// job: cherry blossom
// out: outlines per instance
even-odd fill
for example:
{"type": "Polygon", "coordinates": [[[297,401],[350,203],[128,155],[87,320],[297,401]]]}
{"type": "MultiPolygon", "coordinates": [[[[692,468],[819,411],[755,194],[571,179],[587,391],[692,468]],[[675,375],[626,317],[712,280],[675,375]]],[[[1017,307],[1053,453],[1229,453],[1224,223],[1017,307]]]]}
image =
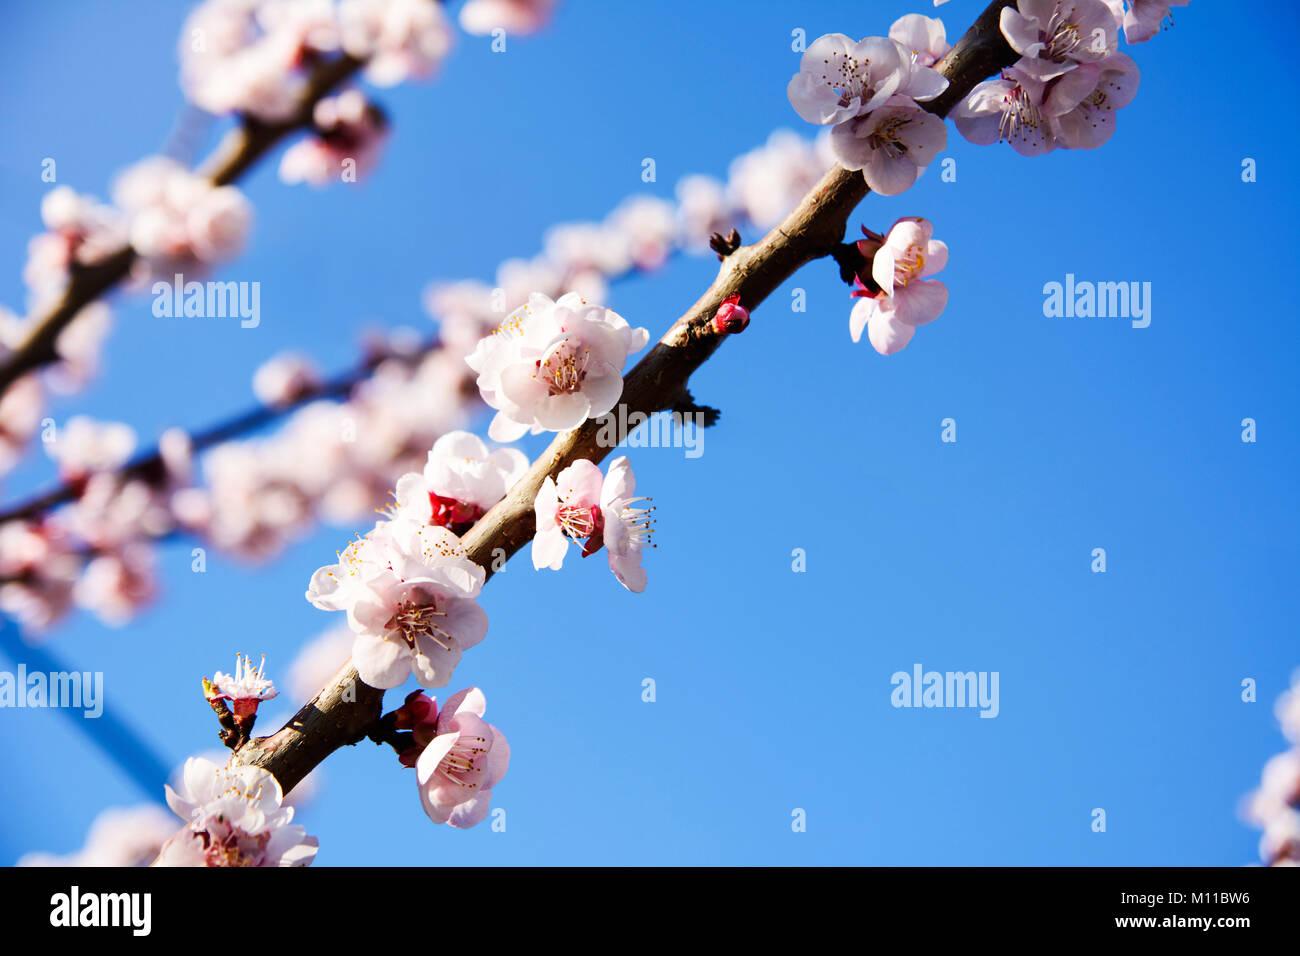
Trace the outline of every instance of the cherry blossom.
{"type": "Polygon", "coordinates": [[[31,853],[20,858],[15,865],[23,867],[138,867],[150,865],[163,846],[176,832],[175,817],[160,805],[150,803],[127,807],[110,807],[99,813],[91,824],[83,847],[74,853],[62,856],[45,853],[31,853]]]}
{"type": "Polygon", "coordinates": [[[27,631],[41,633],[71,608],[81,563],[74,541],[56,521],[47,519],[40,523],[10,522],[0,526],[0,592],[0,609],[17,619],[27,631]]]}
{"type": "Polygon", "coordinates": [[[856,42],[843,33],[821,35],[802,54],[799,70],[788,83],[787,95],[796,112],[806,121],[821,125],[839,124],[877,108],[899,90],[909,73],[909,65],[902,60],[900,44],[884,37],[868,37],[856,42]]]}
{"type": "Polygon", "coordinates": [[[352,657],[363,682],[378,688],[397,687],[413,673],[424,687],[445,687],[464,650],[480,642],[487,633],[488,617],[476,601],[485,579],[485,571],[466,557],[458,538],[445,528],[406,521],[380,522],[364,537],[356,539],[342,553],[338,564],[322,567],[313,576],[306,597],[314,606],[326,610],[345,610],[355,637],[352,657]]]}
{"type": "MultiPolygon", "coordinates": [[[[460,828],[472,827],[488,815],[492,791],[504,776],[509,766],[510,750],[506,737],[494,726],[483,719],[486,708],[485,696],[476,686],[451,695],[437,715],[436,733],[420,753],[415,766],[422,806],[431,820],[460,828]]],[[[431,715],[426,712],[423,717],[426,722],[431,715]]]]}
{"type": "Polygon", "coordinates": [[[284,805],[282,789],[273,775],[259,768],[234,764],[222,766],[203,758],[193,757],[186,761],[181,793],[166,785],[167,804],[187,825],[164,846],[155,865],[216,867],[235,866],[266,867],[309,866],[319,847],[315,837],[307,836],[303,827],[292,823],[294,808],[284,805]]]}
{"type": "Polygon", "coordinates": [[[1117,26],[1123,27],[1126,43],[1134,44],[1148,41],[1159,31],[1167,18],[1171,19],[1171,7],[1183,7],[1189,4],[1191,0],[1105,0],[1116,20],[1117,26]]]}
{"type": "Polygon", "coordinates": [[[70,418],[56,434],[56,439],[46,445],[47,454],[59,464],[62,475],[69,480],[83,479],[94,472],[114,470],[128,460],[136,446],[135,432],[129,425],[115,422],[98,422],[86,416],[79,415],[70,418]]]}
{"type": "Polygon", "coordinates": [[[256,713],[260,704],[279,695],[271,679],[265,677],[265,656],[255,669],[249,657],[237,655],[234,675],[216,671],[211,681],[204,680],[205,694],[208,700],[229,700],[235,717],[246,717],[256,713]]]}
{"type": "Polygon", "coordinates": [[[1114,16],[1103,0],[1018,0],[1018,7],[1004,7],[1000,15],[1001,30],[1009,45],[1023,57],[1016,67],[1023,73],[1044,82],[1075,68],[1080,63],[1097,62],[1116,50],[1117,32],[1114,16]]]}
{"type": "Polygon", "coordinates": [[[510,442],[528,432],[561,431],[576,427],[589,418],[599,417],[612,409],[622,392],[622,372],[628,356],[646,346],[649,333],[643,328],[632,329],[623,318],[605,307],[590,305],[575,293],[567,293],[556,302],[541,293],[533,293],[527,304],[511,313],[496,332],[483,338],[466,361],[478,375],[477,383],[485,403],[498,410],[488,432],[495,441],[510,442]]]}
{"type": "Polygon", "coordinates": [[[114,199],[130,216],[129,232],[131,244],[139,255],[152,263],[159,275],[189,265],[214,263],[233,257],[242,247],[251,223],[251,208],[239,190],[232,186],[215,186],[204,177],[189,172],[173,160],[162,157],[152,157],[136,164],[123,173],[114,186],[114,199]]]}
{"type": "Polygon", "coordinates": [[[398,480],[395,496],[397,503],[396,516],[421,523],[446,526],[454,531],[465,530],[485,512],[504,497],[509,488],[528,470],[528,458],[515,448],[501,448],[491,452],[477,436],[465,431],[454,431],[441,436],[430,451],[423,473],[409,473],[398,480]]]}
{"type": "Polygon", "coordinates": [[[850,315],[850,333],[854,342],[859,341],[864,328],[873,347],[883,355],[894,354],[906,346],[913,336],[916,328],[935,319],[946,306],[949,292],[942,282],[928,278],[943,269],[949,252],[945,244],[933,239],[933,225],[922,218],[904,218],[896,222],[882,242],[867,240],[859,245],[873,247],[872,279],[879,292],[869,292],[860,284],[854,295],[860,297],[850,315]]]}
{"type": "Polygon", "coordinates": [[[584,543],[582,553],[585,558],[606,547],[611,571],[627,589],[640,593],[646,586],[646,574],[641,565],[641,551],[647,546],[652,532],[651,508],[634,507],[637,503],[650,499],[635,497],[635,478],[627,458],[621,456],[612,462],[606,476],[602,478],[599,468],[589,460],[581,459],[572,463],[555,478],[546,477],[535,499],[536,530],[532,548],[532,560],[535,569],[560,570],[571,540],[584,543]]]}
{"type": "Polygon", "coordinates": [[[951,45],[947,43],[945,27],[941,19],[928,17],[920,14],[907,14],[895,21],[889,32],[889,37],[910,51],[914,63],[927,67],[932,67],[951,49],[951,45]]]}
{"type": "Polygon", "coordinates": [[[468,33],[476,35],[486,35],[499,28],[510,34],[522,35],[536,32],[548,23],[558,0],[470,0],[461,9],[459,18],[461,27],[468,33]]]}
{"type": "Polygon", "coordinates": [[[271,407],[283,407],[301,399],[321,384],[320,373],[314,362],[305,356],[295,353],[284,353],[269,360],[256,370],[253,380],[253,391],[260,402],[271,407]]]}
{"type": "Polygon", "coordinates": [[[75,585],[74,596],[77,604],[92,611],[104,623],[113,627],[122,627],[144,606],[151,602],[157,593],[154,551],[147,545],[138,541],[128,542],[97,554],[88,561],[75,585]]]}
{"type": "Polygon", "coordinates": [[[351,56],[368,61],[364,76],[371,82],[382,87],[393,86],[412,78],[424,78],[433,74],[452,48],[453,36],[441,4],[422,0],[340,0],[338,8],[342,48],[351,56]]]}
{"type": "Polygon", "coordinates": [[[1110,138],[1115,128],[1117,110],[1129,104],[1136,94],[1140,79],[1138,68],[1131,58],[1122,53],[1116,53],[1094,64],[1084,64],[1057,82],[1048,97],[1047,109],[1050,127],[1057,141],[1066,148],[1079,149],[1098,148],[1110,138]],[[1063,105],[1073,99],[1081,90],[1085,91],[1069,110],[1063,105]]]}
{"type": "Polygon", "coordinates": [[[778,130],[770,136],[765,144],[736,158],[729,166],[728,195],[734,206],[760,228],[766,229],[778,224],[836,161],[829,148],[828,134],[811,144],[789,130],[778,130]]]}
{"type": "Polygon", "coordinates": [[[869,188],[882,195],[896,195],[911,187],[927,166],[947,146],[947,129],[942,119],[922,109],[909,96],[898,95],[888,98],[880,108],[839,125],[831,132],[831,147],[838,162],[846,169],[861,170],[869,188]]]}
{"type": "Polygon", "coordinates": [[[1008,142],[1017,153],[1027,156],[1036,156],[1052,151],[1058,144],[1045,111],[1046,85],[1015,67],[1002,70],[1000,77],[977,84],[952,112],[955,124],[966,140],[979,145],[987,145],[1000,141],[1008,142]]]}
{"type": "Polygon", "coordinates": [[[279,176],[286,184],[307,183],[318,188],[339,181],[354,181],[367,175],[377,163],[385,141],[387,124],[382,112],[367,100],[360,91],[352,89],[333,97],[322,98],[313,108],[313,125],[316,135],[297,141],[284,152],[279,169],[279,176]]]}

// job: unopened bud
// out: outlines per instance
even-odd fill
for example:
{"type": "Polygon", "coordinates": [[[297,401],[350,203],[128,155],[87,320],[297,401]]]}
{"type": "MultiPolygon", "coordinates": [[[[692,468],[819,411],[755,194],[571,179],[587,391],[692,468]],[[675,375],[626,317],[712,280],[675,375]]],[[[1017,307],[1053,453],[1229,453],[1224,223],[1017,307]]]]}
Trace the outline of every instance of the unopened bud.
{"type": "Polygon", "coordinates": [[[724,300],[718,309],[713,320],[713,328],[719,334],[737,334],[744,331],[749,323],[749,311],[739,304],[740,294],[734,294],[724,300]]]}

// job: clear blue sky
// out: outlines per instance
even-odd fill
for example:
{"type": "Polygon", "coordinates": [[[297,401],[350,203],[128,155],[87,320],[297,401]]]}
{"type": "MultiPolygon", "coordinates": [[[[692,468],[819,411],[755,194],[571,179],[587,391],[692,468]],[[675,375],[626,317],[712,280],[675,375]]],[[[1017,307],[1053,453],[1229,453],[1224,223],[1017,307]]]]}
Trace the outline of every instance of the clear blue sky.
{"type": "MultiPolygon", "coordinates": [[[[806,864],[1238,864],[1254,860],[1257,834],[1238,823],[1235,806],[1282,743],[1270,707],[1297,663],[1297,407],[1294,275],[1297,135],[1289,119],[1296,12],[1266,3],[1233,18],[1202,1],[1178,12],[1174,30],[1130,51],[1143,71],[1141,90],[1104,149],[1024,160],[1005,147],[974,147],[950,131],[957,182],[929,173],[903,197],[866,199],[856,219],[880,230],[902,215],[926,215],[950,247],[948,311],[890,359],[848,339],[849,299],[831,264],[814,263],[778,292],[692,381],[697,397],[724,410],[696,461],[673,449],[632,450],[639,488],[656,498],[660,528],[644,595],[624,592],[599,559],[537,574],[523,553],[484,592],[492,631],[462,662],[453,688],[478,683],[514,750],[494,803],[507,809],[507,832],[454,831],[427,823],[410,772],[369,742],[331,758],[322,796],[299,817],[322,840],[318,864],[675,863],[806,864]],[[928,669],[999,671],[1001,714],[892,708],[890,675],[918,662],[928,669]],[[1115,319],[1045,319],[1042,286],[1069,273],[1081,279],[1152,282],[1154,319],[1146,330],[1115,319]],[[1223,56],[1228,31],[1244,31],[1242,58],[1223,56]],[[1260,703],[1240,701],[1242,679],[1258,680],[1260,703]],[[1258,443],[1240,441],[1242,418],[1258,420],[1258,443]],[[792,288],[807,289],[808,312],[789,311],[792,288]],[[940,420],[956,419],[958,442],[940,443],[940,420]],[[1258,160],[1258,183],[1241,182],[1242,158],[1258,160]],[[1108,811],[1107,833],[1089,829],[1093,807],[1108,811]],[[1095,547],[1107,549],[1108,572],[1090,573],[1095,547]],[[807,573],[791,572],[791,549],[806,549],[807,573]],[[792,809],[807,810],[807,833],[791,832],[792,809]],[[644,677],[656,679],[658,702],[641,702],[644,677]]],[[[168,424],[198,426],[248,404],[252,370],[283,348],[305,349],[330,370],[348,365],[363,321],[426,326],[419,293],[431,278],[489,278],[502,257],[533,254],[550,223],[601,216],[630,193],[669,195],[680,174],[725,174],[727,162],[783,125],[811,134],[787,103],[791,30],[882,35],[898,14],[933,11],[926,0],[867,4],[747,2],[640,4],[564,0],[554,27],[495,56],[481,39],[463,38],[439,81],[380,93],[396,130],[373,182],[324,192],[280,186],[269,163],[245,181],[258,219],[249,249],[221,275],[262,282],[262,324],[255,330],[153,319],[147,298],[120,298],[101,378],[54,411],[130,421],[149,442],[168,424]],[[644,156],[656,158],[659,183],[640,182],[644,156]]],[[[60,182],[105,196],[113,172],[164,143],[181,106],[174,57],[182,4],[135,2],[4,3],[0,235],[0,301],[20,309],[25,242],[39,227],[40,159],[56,157],[60,182]]],[[[325,528],[263,568],[214,557],[205,576],[189,573],[188,543],[162,551],[165,599],[120,632],[78,615],[47,646],[75,668],[105,671],[110,709],[137,728],[170,766],[217,743],[197,682],[243,650],[266,654],[275,675],[301,643],[337,621],[302,599],[308,578],[356,528],[325,528]]],[[[0,863],[32,850],[72,851],[102,807],[140,802],[145,795],[72,724],[51,711],[0,712],[0,863]]],[[[616,288],[610,305],[657,337],[706,287],[716,263],[695,258],[616,288]]],[[[4,483],[6,498],[49,480],[53,468],[42,458],[4,483]]],[[[984,5],[958,0],[939,9],[955,38],[984,5]]]]}

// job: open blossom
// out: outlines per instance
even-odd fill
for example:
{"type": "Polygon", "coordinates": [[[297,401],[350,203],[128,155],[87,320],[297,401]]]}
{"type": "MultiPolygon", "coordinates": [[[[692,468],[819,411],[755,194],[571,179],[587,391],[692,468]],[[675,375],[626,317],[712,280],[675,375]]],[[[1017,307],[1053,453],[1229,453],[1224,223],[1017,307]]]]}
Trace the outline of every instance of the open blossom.
{"type": "Polygon", "coordinates": [[[906,49],[910,51],[914,62],[925,67],[932,67],[951,49],[951,45],[947,43],[945,27],[941,19],[928,17],[920,14],[907,14],[895,21],[889,32],[889,38],[899,43],[906,49]]]}
{"type": "Polygon", "coordinates": [[[623,391],[622,371],[628,356],[644,347],[649,338],[646,328],[631,328],[621,316],[606,308],[588,304],[575,293],[566,293],[557,302],[540,293],[533,293],[526,304],[510,313],[497,331],[483,338],[466,361],[478,375],[477,383],[485,403],[498,410],[489,429],[489,436],[499,442],[511,442],[528,432],[563,431],[611,411],[623,391]]]}
{"type": "Polygon", "coordinates": [[[28,247],[28,257],[22,277],[38,303],[58,295],[66,285],[71,267],[98,264],[125,245],[127,240],[126,220],[118,209],[100,203],[90,196],[77,193],[68,186],[55,186],[41,199],[41,217],[46,231],[31,238],[28,247]]]}
{"type": "Polygon", "coordinates": [[[620,456],[612,462],[604,479],[595,463],[585,459],[578,460],[559,473],[556,479],[546,477],[535,499],[536,531],[532,548],[532,558],[535,569],[560,570],[571,540],[584,543],[582,553],[585,558],[605,546],[611,571],[628,590],[639,593],[646,588],[646,572],[641,566],[642,549],[649,546],[652,533],[651,508],[635,507],[638,503],[649,499],[635,496],[635,478],[627,457],[620,456]]]}
{"type": "Polygon", "coordinates": [[[412,78],[423,78],[432,75],[450,51],[454,36],[441,4],[427,0],[340,0],[338,7],[342,47],[351,56],[368,61],[365,73],[366,78],[378,86],[393,86],[412,78]]]}
{"type": "MultiPolygon", "coordinates": [[[[497,728],[484,720],[486,702],[483,693],[475,686],[452,695],[444,704],[436,719],[436,733],[420,753],[415,766],[421,802],[431,821],[468,829],[488,816],[492,791],[508,770],[510,750],[505,737],[497,728]]],[[[426,723],[432,715],[426,711],[423,716],[426,723]]]]}
{"type": "Polygon", "coordinates": [[[132,246],[145,260],[155,260],[159,271],[193,264],[218,262],[233,257],[241,249],[251,224],[251,207],[240,191],[232,186],[215,186],[205,177],[192,173],[173,160],[159,156],[140,161],[123,173],[114,186],[114,199],[130,216],[129,236],[132,246]]]}
{"type": "Polygon", "coordinates": [[[1000,77],[977,84],[952,112],[955,124],[966,140],[979,145],[989,145],[999,141],[1007,141],[1017,153],[1026,156],[1043,155],[1058,146],[1045,111],[1046,84],[1014,67],[1002,71],[1000,77]]]}
{"type": "Polygon", "coordinates": [[[203,758],[193,757],[186,761],[181,792],[166,787],[167,805],[188,824],[164,846],[155,865],[213,867],[238,866],[261,867],[309,866],[319,848],[315,837],[307,836],[302,826],[291,824],[294,808],[283,805],[282,789],[273,775],[259,768],[234,764],[222,766],[203,758]]]}
{"type": "Polygon", "coordinates": [[[304,182],[317,187],[340,181],[354,181],[365,176],[377,164],[386,136],[387,123],[382,112],[367,100],[359,90],[352,89],[333,97],[326,97],[317,102],[313,111],[313,124],[315,135],[299,140],[284,152],[279,169],[280,179],[289,184],[304,182]]]}
{"type": "Polygon", "coordinates": [[[76,543],[54,519],[47,518],[38,524],[15,521],[0,525],[0,580],[0,609],[18,620],[26,630],[39,633],[44,631],[71,608],[82,562],[77,552],[76,543]]]}
{"type": "Polygon", "coordinates": [[[910,97],[899,95],[890,98],[878,109],[838,125],[831,133],[831,147],[838,162],[846,169],[861,170],[869,188],[882,195],[896,195],[911,187],[924,170],[947,145],[947,129],[942,119],[920,108],[910,97]]]}
{"type": "Polygon", "coordinates": [[[510,34],[522,35],[537,32],[549,21],[557,0],[469,0],[460,11],[460,25],[466,32],[475,35],[486,35],[499,28],[510,34]]]}
{"type": "Polygon", "coordinates": [[[76,583],[74,595],[77,604],[93,612],[103,623],[113,627],[123,627],[143,607],[152,601],[157,593],[157,581],[153,548],[139,540],[127,542],[96,554],[86,565],[76,583]]]}
{"type": "Polygon", "coordinates": [[[458,538],[445,528],[406,521],[380,522],[364,537],[354,540],[342,553],[338,564],[322,567],[313,576],[305,597],[322,610],[345,610],[355,637],[352,656],[361,679],[371,686],[384,689],[402,685],[414,670],[417,680],[425,687],[445,687],[464,650],[480,642],[487,633],[488,617],[476,601],[485,580],[485,571],[466,557],[458,538]]]}
{"type": "Polygon", "coordinates": [[[1094,64],[1084,64],[1057,82],[1048,97],[1049,124],[1056,139],[1066,148],[1089,149],[1103,145],[1113,134],[1116,122],[1115,111],[1128,105],[1136,94],[1140,79],[1140,73],[1134,61],[1124,53],[1116,53],[1094,64]],[[1081,96],[1068,110],[1064,105],[1077,94],[1081,96]]]}
{"type": "Polygon", "coordinates": [[[875,250],[872,265],[872,278],[879,291],[873,294],[863,289],[854,294],[860,297],[851,314],[850,331],[854,342],[858,342],[865,327],[872,346],[882,354],[889,355],[901,350],[910,342],[916,328],[935,319],[946,307],[949,292],[942,282],[928,278],[943,269],[949,256],[945,243],[933,239],[933,225],[924,218],[905,218],[898,221],[875,250]]]}
{"type": "Polygon", "coordinates": [[[879,106],[898,90],[908,72],[901,56],[899,43],[884,37],[868,37],[856,42],[844,34],[835,33],[821,36],[808,47],[801,57],[799,70],[790,80],[787,90],[788,97],[796,112],[806,121],[822,125],[839,124],[879,106]]]}
{"type": "Polygon", "coordinates": [[[211,681],[204,681],[205,694],[209,700],[230,700],[234,716],[241,717],[256,713],[259,703],[276,698],[278,694],[273,682],[265,676],[265,656],[259,666],[254,668],[249,657],[237,655],[234,675],[217,671],[211,681]]]}
{"type": "Polygon", "coordinates": [[[1080,63],[1097,62],[1115,51],[1117,43],[1117,31],[1114,16],[1103,0],[1018,0],[1018,7],[1004,7],[1000,15],[1000,28],[1009,45],[1023,57],[1016,65],[1022,72],[1044,82],[1073,69],[1080,63]]]}
{"type": "Polygon", "coordinates": [[[454,431],[441,436],[430,451],[423,473],[408,473],[398,480],[396,488],[397,517],[419,523],[446,526],[454,531],[465,529],[505,496],[510,487],[528,470],[529,462],[523,453],[513,448],[501,448],[491,452],[477,436],[465,431],[454,431]]]}
{"type": "Polygon", "coordinates": [[[1105,0],[1116,20],[1117,26],[1123,28],[1126,42],[1132,44],[1144,42],[1152,38],[1161,28],[1165,20],[1171,17],[1171,7],[1188,5],[1191,0],[1105,0]]]}

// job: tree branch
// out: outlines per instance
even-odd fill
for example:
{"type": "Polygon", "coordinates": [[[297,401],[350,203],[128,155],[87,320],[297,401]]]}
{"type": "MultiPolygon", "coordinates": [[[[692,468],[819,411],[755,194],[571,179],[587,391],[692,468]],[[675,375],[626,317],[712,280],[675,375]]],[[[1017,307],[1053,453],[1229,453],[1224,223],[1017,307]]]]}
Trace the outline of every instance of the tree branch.
{"type": "MultiPolygon", "coordinates": [[[[713,354],[725,337],[713,331],[711,320],[724,299],[734,294],[751,311],[805,263],[833,254],[843,239],[850,215],[869,191],[860,172],[832,168],[783,221],[757,244],[738,248],[725,258],[712,285],[627,375],[621,399],[629,419],[635,410],[647,414],[673,407],[696,369],[713,354]]],[[[330,684],[273,737],[255,739],[236,752],[236,760],[269,770],[287,792],[338,747],[356,742],[381,714],[383,692],[364,685],[350,662],[335,675],[330,684]],[[356,687],[354,704],[341,699],[341,687],[356,687]]],[[[580,458],[599,462],[613,450],[597,440],[605,419],[597,419],[557,436],[524,477],[461,538],[468,555],[491,576],[494,563],[517,552],[534,534],[534,499],[543,481],[580,458]]],[[[994,0],[936,68],[950,80],[949,89],[928,108],[942,117],[980,81],[1019,58],[1003,40],[998,24],[1001,9],[1016,0],[994,0]]]]}
{"type": "MultiPolygon", "coordinates": [[[[32,328],[0,367],[0,396],[21,376],[57,361],[57,338],[83,308],[105,294],[128,277],[138,254],[129,246],[124,246],[93,266],[71,265],[68,284],[59,300],[32,321],[32,328]]],[[[228,135],[198,171],[216,186],[231,184],[285,136],[294,130],[311,127],[315,103],[360,69],[365,62],[346,55],[319,62],[313,70],[295,116],[281,123],[267,124],[243,115],[239,126],[228,135]]]]}
{"type": "MultiPolygon", "coordinates": [[[[231,418],[190,435],[191,449],[197,453],[262,427],[309,403],[323,399],[347,397],[357,385],[370,377],[377,365],[386,360],[416,362],[439,346],[438,339],[425,341],[409,354],[368,356],[357,366],[304,392],[290,402],[274,405],[261,404],[231,418]]],[[[0,512],[0,523],[36,518],[53,508],[77,499],[84,484],[75,482],[64,482],[0,512]]],[[[156,448],[133,458],[115,472],[124,479],[137,478],[147,480],[160,478],[164,472],[160,451],[156,448]]]]}

